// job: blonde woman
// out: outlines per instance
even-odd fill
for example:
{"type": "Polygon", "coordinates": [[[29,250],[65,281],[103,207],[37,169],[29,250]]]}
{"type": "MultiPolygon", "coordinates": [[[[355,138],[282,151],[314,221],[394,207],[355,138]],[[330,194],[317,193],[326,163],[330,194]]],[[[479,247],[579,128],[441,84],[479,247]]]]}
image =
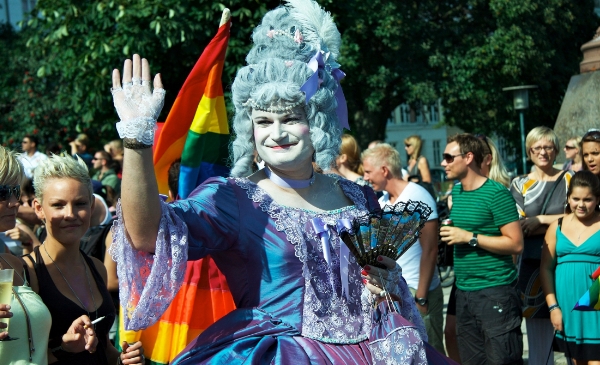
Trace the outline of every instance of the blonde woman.
{"type": "MultiPolygon", "coordinates": [[[[48,363],[48,336],[51,324],[51,317],[47,307],[37,293],[39,286],[35,272],[20,259],[10,254],[0,254],[0,270],[13,269],[13,296],[11,304],[0,303],[0,318],[10,318],[9,332],[5,331],[0,333],[0,364],[27,364],[44,365],[48,363]],[[6,341],[9,336],[17,339],[13,341],[6,341]]],[[[23,170],[14,153],[0,146],[0,231],[6,231],[15,227],[17,210],[21,191],[19,186],[23,179],[23,170]]],[[[92,325],[90,320],[86,315],[74,319],[61,335],[61,345],[66,353],[74,353],[84,351],[95,351],[97,344],[97,339],[92,326],[86,329],[84,325],[92,325]]],[[[0,322],[0,329],[5,329],[7,325],[0,322]]]]}
{"type": "Polygon", "coordinates": [[[47,306],[52,318],[48,347],[50,349],[49,362],[62,365],[71,364],[93,364],[104,365],[121,363],[128,364],[144,364],[143,351],[139,342],[128,348],[122,354],[108,341],[108,332],[114,320],[115,311],[111,297],[106,287],[107,273],[102,261],[86,256],[80,249],[80,241],[90,225],[91,213],[94,203],[91,182],[87,167],[82,159],[54,155],[44,161],[36,168],[34,185],[35,191],[34,209],[39,219],[46,223],[47,236],[42,245],[35,248],[33,254],[26,256],[29,267],[34,270],[39,286],[39,295],[47,306]],[[94,325],[98,340],[97,351],[91,352],[68,353],[62,345],[62,337],[73,320],[84,315],[91,320],[103,319],[94,325]]]}
{"type": "Polygon", "coordinates": [[[566,171],[571,170],[575,172],[582,170],[582,159],[580,153],[580,145],[583,137],[576,136],[569,139],[565,144],[563,148],[567,160],[565,162],[562,169],[566,171]]]}
{"type": "Polygon", "coordinates": [[[422,145],[422,139],[417,135],[413,135],[405,139],[405,148],[409,159],[407,164],[408,178],[409,179],[413,176],[419,176],[421,182],[427,183],[431,183],[431,175],[427,159],[421,155],[422,145]]]}
{"type": "Polygon", "coordinates": [[[502,158],[496,145],[493,140],[484,135],[479,134],[475,136],[483,142],[484,151],[485,155],[484,160],[481,166],[481,174],[495,181],[500,183],[509,189],[510,183],[510,177],[503,162],[502,158]]]}
{"type": "MultiPolygon", "coordinates": [[[[529,174],[517,177],[513,181],[510,188],[521,218],[520,222],[524,238],[524,249],[520,259],[519,282],[519,287],[523,301],[523,313],[527,328],[529,347],[529,359],[532,364],[545,364],[548,357],[547,349],[554,336],[554,330],[548,320],[549,314],[540,285],[539,272],[544,237],[550,224],[563,216],[569,186],[573,173],[569,171],[563,171],[553,167],[558,150],[558,137],[552,129],[543,126],[532,129],[526,137],[526,148],[527,156],[535,166],[529,174]]],[[[553,360],[547,363],[552,364],[553,360]]]]}

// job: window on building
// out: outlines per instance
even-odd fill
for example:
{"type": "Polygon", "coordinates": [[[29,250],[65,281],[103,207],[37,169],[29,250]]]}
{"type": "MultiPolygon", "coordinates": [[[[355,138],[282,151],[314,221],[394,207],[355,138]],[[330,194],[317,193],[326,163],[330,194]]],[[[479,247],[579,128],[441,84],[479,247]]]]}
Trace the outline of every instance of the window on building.
{"type": "Polygon", "coordinates": [[[441,154],[442,156],[441,147],[441,141],[439,140],[434,140],[433,143],[433,161],[434,165],[437,166],[441,164],[441,154]]]}

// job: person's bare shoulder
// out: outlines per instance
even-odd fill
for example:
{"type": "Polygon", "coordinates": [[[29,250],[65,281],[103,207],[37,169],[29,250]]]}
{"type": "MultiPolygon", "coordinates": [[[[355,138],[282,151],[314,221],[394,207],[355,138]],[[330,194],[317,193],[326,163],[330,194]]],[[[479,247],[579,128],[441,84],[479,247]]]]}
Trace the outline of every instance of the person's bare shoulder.
{"type": "Polygon", "coordinates": [[[94,264],[97,271],[98,271],[105,283],[107,282],[107,271],[105,266],[103,262],[102,262],[96,258],[91,256],[87,256],[90,257],[94,264]]]}

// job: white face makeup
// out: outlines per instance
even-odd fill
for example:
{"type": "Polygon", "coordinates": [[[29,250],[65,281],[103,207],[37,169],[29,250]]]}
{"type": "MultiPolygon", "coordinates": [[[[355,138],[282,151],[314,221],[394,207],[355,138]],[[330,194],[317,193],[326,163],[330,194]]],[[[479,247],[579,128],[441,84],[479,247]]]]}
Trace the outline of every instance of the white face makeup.
{"type": "Polygon", "coordinates": [[[267,165],[281,172],[286,172],[293,176],[295,171],[303,171],[304,164],[312,164],[312,157],[314,150],[310,137],[310,130],[304,109],[302,107],[298,107],[289,112],[278,113],[274,113],[258,110],[253,110],[251,116],[253,122],[254,134],[254,138],[258,154],[267,165]]]}

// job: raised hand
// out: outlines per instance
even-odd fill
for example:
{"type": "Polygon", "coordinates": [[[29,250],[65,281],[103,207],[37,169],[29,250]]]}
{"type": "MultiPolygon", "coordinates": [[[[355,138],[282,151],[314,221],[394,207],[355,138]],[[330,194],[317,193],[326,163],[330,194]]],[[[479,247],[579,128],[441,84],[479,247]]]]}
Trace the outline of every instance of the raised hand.
{"type": "Polygon", "coordinates": [[[164,91],[159,73],[154,77],[154,91],[151,90],[150,81],[150,68],[147,59],[142,59],[135,53],[132,60],[127,59],[124,63],[122,85],[118,69],[113,70],[112,79],[113,85],[112,92],[115,108],[121,120],[117,124],[117,129],[121,138],[132,138],[145,145],[152,145],[154,140],[154,132],[156,128],[156,122],[164,104],[164,91]]]}

